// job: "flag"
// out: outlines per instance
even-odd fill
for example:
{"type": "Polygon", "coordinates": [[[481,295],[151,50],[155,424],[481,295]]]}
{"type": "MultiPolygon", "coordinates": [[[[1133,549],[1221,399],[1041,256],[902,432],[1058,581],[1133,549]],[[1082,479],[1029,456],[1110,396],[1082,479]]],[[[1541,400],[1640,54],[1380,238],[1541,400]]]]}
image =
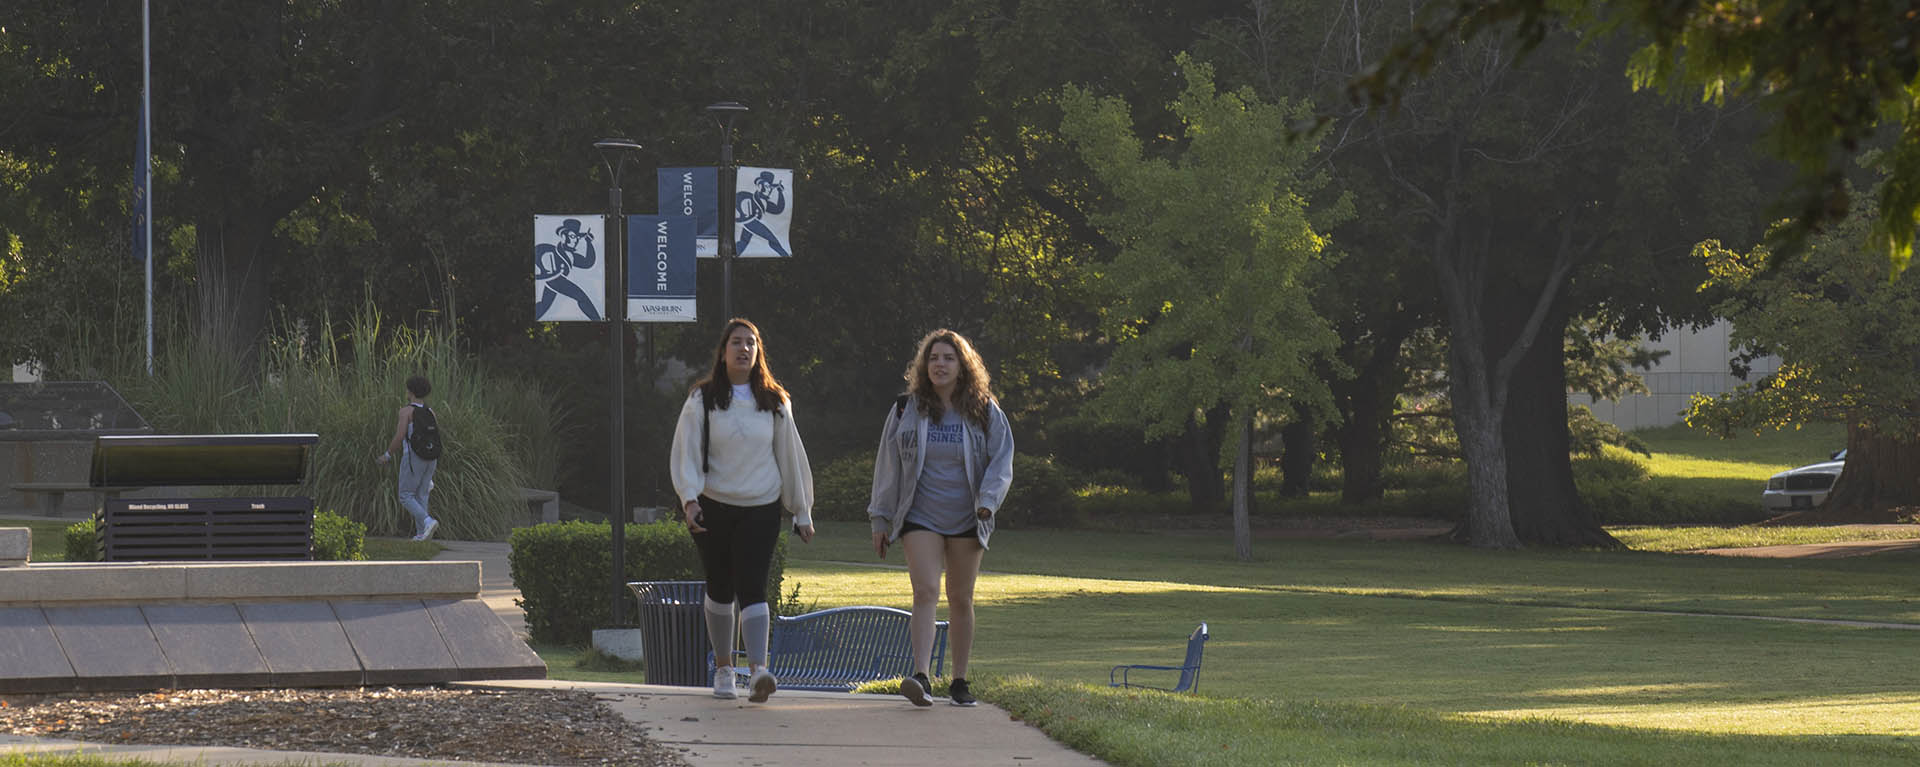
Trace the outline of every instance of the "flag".
{"type": "Polygon", "coordinates": [[[137,127],[136,146],[133,173],[132,212],[133,243],[131,252],[136,260],[144,262],[148,255],[146,251],[149,205],[148,195],[149,191],[151,159],[148,142],[147,115],[143,96],[137,127]]]}

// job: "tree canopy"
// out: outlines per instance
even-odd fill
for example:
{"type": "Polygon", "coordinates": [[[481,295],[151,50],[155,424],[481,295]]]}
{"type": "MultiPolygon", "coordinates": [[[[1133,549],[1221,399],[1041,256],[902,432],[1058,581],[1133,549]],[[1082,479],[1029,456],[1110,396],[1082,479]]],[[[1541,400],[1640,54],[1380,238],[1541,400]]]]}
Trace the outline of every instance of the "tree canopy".
{"type": "Polygon", "coordinates": [[[1511,34],[1528,43],[1539,43],[1562,19],[1593,33],[1625,32],[1647,42],[1628,67],[1636,86],[1669,89],[1693,88],[1716,105],[1735,98],[1754,98],[1776,119],[1763,145],[1801,170],[1782,200],[1795,225],[1779,230],[1791,246],[1815,229],[1845,217],[1850,209],[1846,174],[1853,155],[1887,132],[1889,179],[1878,191],[1875,239],[1899,272],[1911,258],[1916,221],[1920,221],[1920,9],[1906,0],[1573,0],[1465,0],[1422,5],[1417,25],[1375,69],[1354,81],[1351,93],[1368,104],[1392,104],[1415,79],[1423,77],[1457,41],[1492,34],[1511,34]]]}
{"type": "MultiPolygon", "coordinates": [[[[1243,457],[1250,449],[1254,414],[1275,411],[1275,403],[1305,404],[1328,411],[1326,388],[1313,363],[1327,356],[1339,342],[1328,323],[1314,312],[1310,298],[1315,271],[1324,271],[1325,237],[1318,232],[1351,213],[1345,198],[1315,207],[1309,202],[1327,180],[1309,170],[1317,146],[1288,138],[1287,126],[1311,114],[1307,103],[1264,103],[1247,88],[1224,93],[1215,88],[1212,68],[1183,55],[1175,59],[1187,85],[1170,107],[1182,130],[1150,149],[1137,138],[1125,103],[1069,85],[1063,98],[1063,130],[1110,193],[1111,204],[1092,220],[1121,250],[1117,258],[1094,273],[1101,290],[1113,299],[1104,327],[1118,342],[1099,397],[1106,414],[1146,424],[1149,435],[1173,434],[1195,413],[1226,404],[1243,427],[1232,443],[1243,457]]],[[[1245,498],[1236,490],[1236,537],[1244,540],[1245,498]]],[[[1236,462],[1235,486],[1244,486],[1249,464],[1236,462]]]]}

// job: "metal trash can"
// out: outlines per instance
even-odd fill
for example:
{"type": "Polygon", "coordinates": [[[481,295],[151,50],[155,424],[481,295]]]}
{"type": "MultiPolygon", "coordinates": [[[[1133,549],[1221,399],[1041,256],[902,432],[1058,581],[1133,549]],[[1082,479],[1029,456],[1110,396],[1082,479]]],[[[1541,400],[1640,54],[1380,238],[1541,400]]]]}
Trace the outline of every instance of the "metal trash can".
{"type": "Polygon", "coordinates": [[[637,598],[645,682],[649,684],[692,686],[708,686],[711,682],[707,670],[707,656],[711,650],[705,620],[704,581],[640,581],[626,584],[637,598]]]}

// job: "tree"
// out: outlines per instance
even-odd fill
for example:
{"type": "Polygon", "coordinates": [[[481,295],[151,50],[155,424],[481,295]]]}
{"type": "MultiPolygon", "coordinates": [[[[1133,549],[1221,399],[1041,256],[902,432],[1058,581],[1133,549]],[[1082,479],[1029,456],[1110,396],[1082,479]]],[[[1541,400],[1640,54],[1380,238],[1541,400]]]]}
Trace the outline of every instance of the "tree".
{"type": "Polygon", "coordinates": [[[1846,470],[1815,518],[1891,522],[1911,514],[1920,503],[1920,439],[1914,436],[1920,424],[1920,322],[1920,286],[1914,279],[1897,279],[1877,240],[1880,232],[1872,206],[1856,202],[1853,213],[1810,239],[1804,251],[1781,255],[1762,245],[1741,254],[1710,241],[1697,251],[1712,267],[1711,289],[1727,297],[1717,307],[1733,323],[1732,340],[1753,355],[1774,353],[1781,359],[1779,370],[1724,396],[1695,398],[1686,421],[1728,435],[1739,429],[1778,428],[1812,422],[1840,422],[1848,425],[1846,470]]]}
{"type": "Polygon", "coordinates": [[[1758,0],[1632,0],[1625,2],[1534,0],[1463,0],[1424,6],[1420,21],[1378,66],[1353,82],[1352,93],[1365,104],[1393,104],[1413,81],[1426,75],[1459,40],[1511,32],[1530,44],[1541,42],[1564,19],[1587,31],[1626,31],[1650,40],[1629,66],[1636,85],[1671,89],[1692,86],[1714,103],[1750,96],[1777,118],[1764,143],[1771,151],[1795,164],[1800,172],[1784,197],[1795,224],[1780,230],[1790,248],[1813,230],[1847,215],[1850,206],[1845,163],[1887,125],[1895,134],[1885,165],[1892,171],[1878,193],[1874,238],[1899,273],[1911,258],[1916,222],[1920,219],[1920,20],[1909,0],[1779,0],[1771,3],[1758,0]]]}
{"type": "Polygon", "coordinates": [[[1305,172],[1317,148],[1312,142],[1287,140],[1286,126],[1309,115],[1307,104],[1264,103],[1247,90],[1216,92],[1211,68],[1184,55],[1175,58],[1187,86],[1169,108],[1181,124],[1180,135],[1149,147],[1140,142],[1125,104],[1073,86],[1065,90],[1063,131],[1110,193],[1111,206],[1092,217],[1098,227],[1123,249],[1111,264],[1096,271],[1093,279],[1115,300],[1106,324],[1118,343],[1101,395],[1104,413],[1147,424],[1150,436],[1173,433],[1197,413],[1225,405],[1232,414],[1235,551],[1242,560],[1251,558],[1250,522],[1252,424],[1261,410],[1287,415],[1296,403],[1327,409],[1325,389],[1312,366],[1338,343],[1324,319],[1313,313],[1308,293],[1327,243],[1317,231],[1350,211],[1346,199],[1314,210],[1309,201],[1326,181],[1305,172]]]}

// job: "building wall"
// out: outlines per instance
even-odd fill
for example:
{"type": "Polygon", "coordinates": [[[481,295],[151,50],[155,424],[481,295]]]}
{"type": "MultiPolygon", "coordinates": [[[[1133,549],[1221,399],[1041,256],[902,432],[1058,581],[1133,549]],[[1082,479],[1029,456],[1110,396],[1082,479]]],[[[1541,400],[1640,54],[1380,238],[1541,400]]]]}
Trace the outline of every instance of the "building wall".
{"type": "MultiPolygon", "coordinates": [[[[1651,369],[1642,374],[1650,394],[1629,395],[1618,401],[1594,401],[1585,394],[1569,395],[1569,403],[1588,405],[1597,417],[1624,429],[1664,426],[1683,422],[1683,413],[1694,393],[1711,395],[1731,392],[1745,382],[1729,373],[1729,360],[1734,356],[1729,340],[1731,325],[1724,321],[1696,331],[1678,329],[1667,333],[1660,340],[1644,342],[1647,348],[1672,352],[1651,369]]],[[[1753,361],[1749,381],[1775,371],[1779,365],[1778,358],[1768,357],[1753,361]]]]}

